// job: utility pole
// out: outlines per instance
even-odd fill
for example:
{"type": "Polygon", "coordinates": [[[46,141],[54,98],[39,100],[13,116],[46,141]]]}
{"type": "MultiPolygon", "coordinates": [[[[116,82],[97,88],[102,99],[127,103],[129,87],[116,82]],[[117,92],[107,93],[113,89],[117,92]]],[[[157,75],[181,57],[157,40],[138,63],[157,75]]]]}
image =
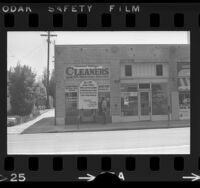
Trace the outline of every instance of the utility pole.
{"type": "Polygon", "coordinates": [[[50,52],[50,43],[51,43],[50,39],[51,37],[55,37],[58,35],[54,34],[51,34],[50,31],[47,31],[47,34],[42,34],[39,36],[43,36],[47,37],[47,81],[46,85],[47,99],[47,104],[46,106],[48,110],[50,106],[49,105],[49,64],[50,54],[49,56],[50,52]]]}

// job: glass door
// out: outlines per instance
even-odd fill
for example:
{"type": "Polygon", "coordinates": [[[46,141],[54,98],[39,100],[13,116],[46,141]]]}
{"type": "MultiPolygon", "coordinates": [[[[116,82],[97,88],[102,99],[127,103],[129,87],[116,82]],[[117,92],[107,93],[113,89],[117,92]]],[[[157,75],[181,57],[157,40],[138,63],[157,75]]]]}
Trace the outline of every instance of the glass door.
{"type": "Polygon", "coordinates": [[[150,92],[148,91],[140,91],[140,120],[150,120],[151,111],[150,96],[150,92]]]}

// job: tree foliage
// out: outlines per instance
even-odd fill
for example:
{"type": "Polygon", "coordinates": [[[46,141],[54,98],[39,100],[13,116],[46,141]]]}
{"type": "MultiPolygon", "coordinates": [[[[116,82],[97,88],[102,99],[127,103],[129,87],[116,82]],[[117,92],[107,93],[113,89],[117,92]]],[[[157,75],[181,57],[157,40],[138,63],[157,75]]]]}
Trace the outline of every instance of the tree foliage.
{"type": "Polygon", "coordinates": [[[36,107],[43,106],[47,105],[46,104],[46,89],[44,85],[41,81],[37,81],[35,84],[35,103],[36,107]]]}
{"type": "Polygon", "coordinates": [[[55,105],[55,84],[56,86],[55,81],[55,69],[53,69],[50,75],[49,82],[49,86],[47,89],[47,69],[45,68],[43,72],[42,78],[42,82],[48,92],[49,96],[53,96],[52,97],[54,100],[54,107],[55,105]]]}
{"type": "Polygon", "coordinates": [[[47,71],[46,67],[43,71],[42,78],[42,83],[45,87],[46,89],[47,87],[47,71]]]}
{"type": "Polygon", "coordinates": [[[12,114],[17,115],[22,115],[20,116],[28,115],[31,113],[33,108],[35,96],[35,86],[34,84],[35,80],[35,76],[36,76],[32,71],[30,67],[25,65],[23,66],[22,66],[18,63],[16,67],[12,68],[10,68],[9,73],[8,71],[10,84],[9,86],[10,98],[11,110],[12,114]]]}

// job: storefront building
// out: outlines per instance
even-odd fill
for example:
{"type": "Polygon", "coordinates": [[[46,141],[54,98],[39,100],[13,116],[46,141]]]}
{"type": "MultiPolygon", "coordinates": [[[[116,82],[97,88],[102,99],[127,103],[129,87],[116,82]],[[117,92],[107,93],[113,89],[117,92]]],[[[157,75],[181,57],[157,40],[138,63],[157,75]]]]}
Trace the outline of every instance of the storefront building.
{"type": "Polygon", "coordinates": [[[106,99],[107,105],[107,111],[106,116],[107,122],[119,122],[142,121],[146,120],[151,121],[172,119],[171,120],[190,119],[190,45],[56,45],[55,50],[56,97],[55,121],[57,125],[68,125],[80,123],[102,123],[102,101],[106,99]]]}

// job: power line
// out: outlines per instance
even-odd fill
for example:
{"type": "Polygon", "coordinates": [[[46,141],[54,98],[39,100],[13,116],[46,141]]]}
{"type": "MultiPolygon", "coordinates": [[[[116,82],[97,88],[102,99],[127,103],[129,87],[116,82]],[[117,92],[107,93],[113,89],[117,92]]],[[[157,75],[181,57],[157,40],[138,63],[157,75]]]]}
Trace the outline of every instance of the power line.
{"type": "Polygon", "coordinates": [[[26,58],[35,51],[40,49],[41,47],[42,49],[41,45],[39,45],[37,46],[31,50],[23,56],[22,55],[21,59],[25,59],[26,58]]]}

